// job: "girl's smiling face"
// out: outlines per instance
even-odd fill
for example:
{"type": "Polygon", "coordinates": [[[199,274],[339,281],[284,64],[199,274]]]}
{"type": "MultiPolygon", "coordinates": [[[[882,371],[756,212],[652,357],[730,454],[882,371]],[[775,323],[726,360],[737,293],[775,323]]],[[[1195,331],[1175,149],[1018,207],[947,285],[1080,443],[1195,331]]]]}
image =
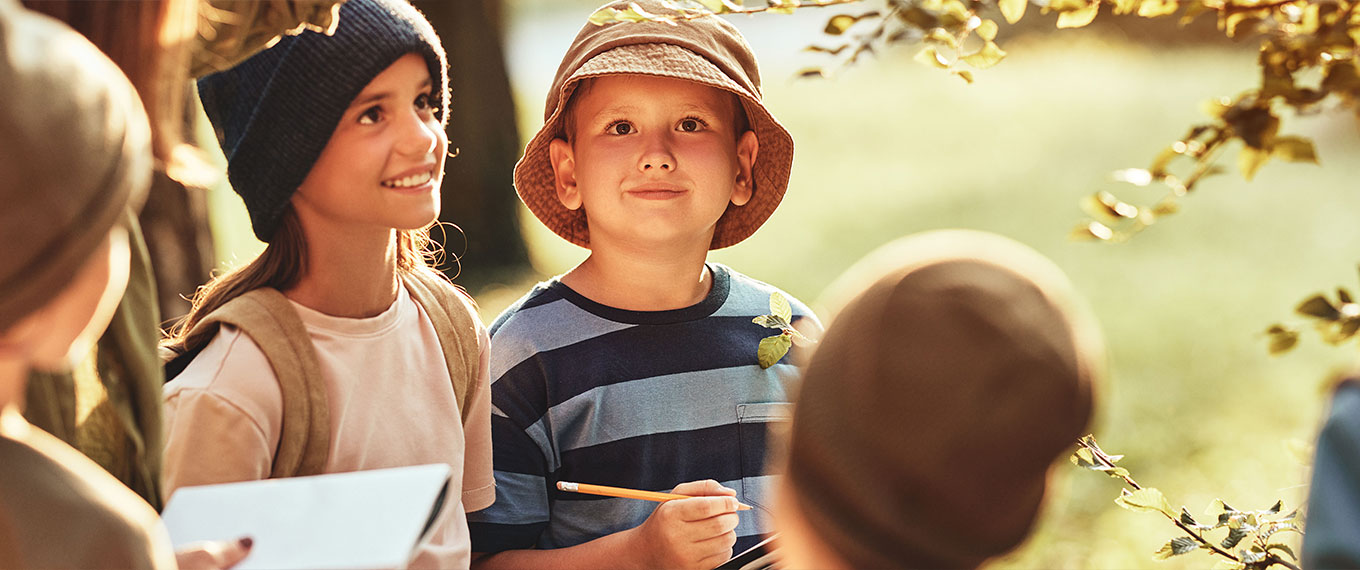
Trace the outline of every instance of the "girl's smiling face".
{"type": "Polygon", "coordinates": [[[584,208],[589,223],[592,249],[606,242],[628,243],[651,247],[686,244],[707,250],[718,221],[729,204],[743,205],[752,197],[751,170],[757,150],[756,135],[740,126],[740,103],[732,93],[687,80],[643,75],[618,75],[593,78],[568,112],[572,113],[570,141],[553,140],[550,149],[560,200],[569,209],[584,208]]]}
{"type": "Polygon", "coordinates": [[[293,205],[305,227],[321,221],[343,229],[373,228],[382,230],[422,228],[435,219],[440,211],[440,188],[447,149],[447,139],[437,114],[439,108],[438,95],[424,58],[415,52],[403,56],[371,80],[349,106],[326,146],[293,198],[293,205]]]}

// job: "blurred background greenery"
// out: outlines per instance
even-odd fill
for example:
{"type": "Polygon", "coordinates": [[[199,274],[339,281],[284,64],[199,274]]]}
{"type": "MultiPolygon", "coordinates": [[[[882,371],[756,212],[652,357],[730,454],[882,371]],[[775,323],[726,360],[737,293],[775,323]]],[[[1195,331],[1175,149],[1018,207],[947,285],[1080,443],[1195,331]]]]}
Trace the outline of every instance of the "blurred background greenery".
{"type": "MultiPolygon", "coordinates": [[[[1355,346],[1329,347],[1305,333],[1301,347],[1282,357],[1268,357],[1263,330],[1274,321],[1299,322],[1291,308],[1307,295],[1339,285],[1357,286],[1360,196],[1352,192],[1360,151],[1357,121],[1348,113],[1287,119],[1281,133],[1313,137],[1321,166],[1270,162],[1252,182],[1243,182],[1228,154],[1229,175],[1208,179],[1183,203],[1183,210],[1122,245],[1070,242],[1067,233],[1082,217],[1079,199],[1102,188],[1145,203],[1161,194],[1112,182],[1111,170],[1147,166],[1157,152],[1204,118],[1199,105],[1211,97],[1236,94],[1257,82],[1255,42],[1188,41],[1167,22],[1058,31],[1035,17],[1003,39],[1009,57],[995,68],[978,72],[974,85],[912,61],[912,50],[887,50],[829,79],[793,79],[799,69],[828,62],[800,48],[817,41],[830,10],[802,10],[797,14],[732,17],[761,59],[766,103],[798,141],[792,183],[781,207],[755,237],[711,257],[813,304],[826,286],[859,257],[897,237],[927,229],[957,227],[990,230],[1028,244],[1056,261],[1082,290],[1102,324],[1109,347],[1110,375],[1101,389],[1094,433],[1108,452],[1128,455],[1123,463],[1143,485],[1161,488],[1172,502],[1200,515],[1216,497],[1245,510],[1266,508],[1282,497],[1290,509],[1306,500],[1309,456],[1331,378],[1355,364],[1355,346]]],[[[1160,516],[1125,511],[1114,505],[1119,482],[1063,463],[1057,465],[1050,503],[1031,541],[997,566],[1005,568],[1201,568],[1216,561],[1199,553],[1155,563],[1151,554],[1176,533],[1160,516]]],[[[523,141],[541,125],[543,99],[562,52],[598,1],[509,0],[502,5],[505,49],[523,141]]],[[[488,322],[538,280],[563,272],[583,258],[586,252],[557,238],[520,209],[532,269],[470,284],[488,322]]],[[[235,195],[212,192],[213,228],[223,266],[247,260],[259,250],[235,195]]],[[[458,193],[460,180],[449,178],[443,192],[458,193]]],[[[466,150],[477,141],[453,141],[466,150]]]]}

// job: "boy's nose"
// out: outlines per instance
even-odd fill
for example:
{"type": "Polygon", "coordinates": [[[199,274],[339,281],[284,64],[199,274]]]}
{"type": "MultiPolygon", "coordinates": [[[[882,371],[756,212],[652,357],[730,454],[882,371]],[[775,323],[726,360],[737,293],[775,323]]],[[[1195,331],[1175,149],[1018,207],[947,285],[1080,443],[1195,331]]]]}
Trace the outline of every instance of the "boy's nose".
{"type": "Polygon", "coordinates": [[[676,161],[675,157],[664,142],[659,141],[652,144],[645,150],[639,160],[639,171],[646,172],[654,170],[674,171],[676,167],[676,161]]]}
{"type": "Polygon", "coordinates": [[[641,167],[645,171],[655,168],[668,171],[672,169],[671,161],[663,159],[658,159],[656,160],[644,160],[641,167]]]}

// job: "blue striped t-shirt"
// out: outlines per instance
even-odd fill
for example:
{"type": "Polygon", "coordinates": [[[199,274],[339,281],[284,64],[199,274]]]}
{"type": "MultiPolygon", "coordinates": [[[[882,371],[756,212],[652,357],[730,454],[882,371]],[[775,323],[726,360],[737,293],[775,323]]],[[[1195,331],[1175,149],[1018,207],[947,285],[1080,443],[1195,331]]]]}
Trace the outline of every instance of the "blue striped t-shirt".
{"type": "MultiPolygon", "coordinates": [[[[712,478],[737,491],[737,498],[754,509],[739,512],[737,553],[771,531],[768,510],[774,476],[766,471],[767,432],[770,424],[790,418],[789,389],[797,374],[787,356],[769,369],[761,369],[756,358],[759,341],[778,332],[751,322],[754,317],[770,313],[770,296],[776,289],[716,263],[708,264],[714,283],[708,296],[697,305],[675,310],[647,312],[621,310],[593,302],[556,280],[540,284],[498,317],[491,327],[492,428],[497,499],[491,507],[468,515],[474,552],[569,547],[640,525],[657,505],[652,502],[560,492],[557,480],[667,492],[679,483],[712,478]]],[[[818,333],[821,327],[806,306],[781,291],[793,307],[794,322],[811,318],[818,333]]]]}

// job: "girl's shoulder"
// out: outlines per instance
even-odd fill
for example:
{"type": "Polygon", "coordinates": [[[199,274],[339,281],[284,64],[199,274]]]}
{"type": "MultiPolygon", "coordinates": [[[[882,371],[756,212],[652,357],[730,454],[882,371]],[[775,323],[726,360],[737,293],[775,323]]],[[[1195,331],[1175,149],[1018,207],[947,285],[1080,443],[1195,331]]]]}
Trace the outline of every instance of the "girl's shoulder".
{"type": "Polygon", "coordinates": [[[164,395],[167,400],[195,393],[214,396],[237,402],[281,401],[281,393],[276,376],[264,351],[243,331],[233,326],[223,324],[217,333],[188,364],[183,371],[165,385],[164,395]]]}

